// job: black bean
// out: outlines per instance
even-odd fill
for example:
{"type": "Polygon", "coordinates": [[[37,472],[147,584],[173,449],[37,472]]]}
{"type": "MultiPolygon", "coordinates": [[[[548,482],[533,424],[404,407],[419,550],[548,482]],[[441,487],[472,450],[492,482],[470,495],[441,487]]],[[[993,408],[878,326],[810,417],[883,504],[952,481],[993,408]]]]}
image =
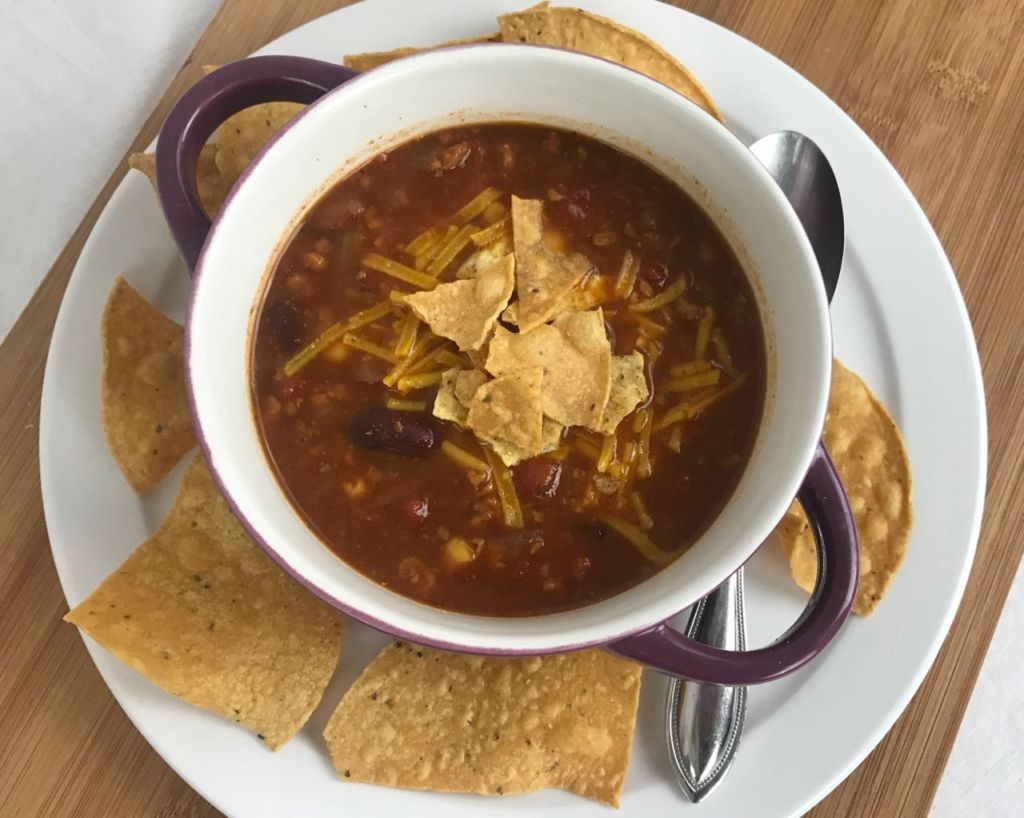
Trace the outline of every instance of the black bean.
{"type": "Polygon", "coordinates": [[[427,418],[418,416],[413,413],[393,411],[381,406],[369,406],[356,413],[349,423],[349,434],[354,443],[369,449],[383,450],[404,455],[424,455],[437,446],[439,441],[433,425],[427,418]]]}
{"type": "Polygon", "coordinates": [[[290,354],[298,349],[302,342],[300,319],[294,307],[289,301],[281,299],[267,304],[264,309],[263,320],[271,336],[282,353],[290,354]]]}

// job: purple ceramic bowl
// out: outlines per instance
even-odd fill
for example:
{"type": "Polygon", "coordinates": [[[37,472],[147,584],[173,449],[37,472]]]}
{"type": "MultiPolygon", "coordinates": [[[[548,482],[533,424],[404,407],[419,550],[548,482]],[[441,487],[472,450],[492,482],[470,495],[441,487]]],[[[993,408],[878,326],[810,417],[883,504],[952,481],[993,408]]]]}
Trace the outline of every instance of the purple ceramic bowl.
{"type": "Polygon", "coordinates": [[[801,667],[828,644],[849,614],[857,582],[857,538],[843,489],[820,440],[830,380],[831,338],[827,305],[813,253],[795,215],[767,172],[734,136],[694,104],[654,81],[614,64],[563,51],[506,45],[453,48],[407,58],[359,76],[339,66],[299,58],[262,56],[226,66],[197,83],[172,110],[158,142],[158,188],[168,223],[195,277],[186,323],[186,364],[190,399],[203,450],[223,492],[244,526],[278,564],[324,601],[378,629],[415,642],[452,650],[505,655],[544,654],[599,644],[672,674],[712,683],[747,684],[769,681],[801,667]],[[713,525],[683,556],[644,583],[600,602],[567,612],[522,618],[482,617],[439,610],[400,596],[374,583],[338,559],[302,522],[268,465],[253,417],[248,373],[254,316],[274,260],[304,213],[330,185],[381,151],[426,132],[460,123],[524,120],[567,128],[604,140],[642,159],[692,194],[711,215],[750,271],[767,334],[770,391],[754,452],[735,493],[713,525]],[[723,651],[691,641],[665,622],[722,582],[749,558],[770,533],[795,496],[803,503],[819,546],[819,580],[807,608],[796,624],[770,647],[745,652],[723,651]],[[198,150],[220,122],[245,107],[274,99],[313,103],[269,144],[236,184],[212,226],[201,212],[193,180],[198,150]]]}

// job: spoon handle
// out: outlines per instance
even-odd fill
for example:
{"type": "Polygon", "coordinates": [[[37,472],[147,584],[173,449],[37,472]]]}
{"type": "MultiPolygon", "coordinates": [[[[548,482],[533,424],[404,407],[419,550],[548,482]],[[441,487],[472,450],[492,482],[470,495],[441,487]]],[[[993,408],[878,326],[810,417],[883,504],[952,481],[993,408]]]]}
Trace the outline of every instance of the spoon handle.
{"type": "MultiPolygon", "coordinates": [[[[669,683],[666,711],[666,733],[670,757],[679,786],[690,801],[699,803],[724,778],[734,759],[742,733],[746,710],[746,687],[732,687],[706,684],[674,678],[669,683]]],[[[746,641],[743,590],[743,571],[742,567],[721,585],[697,603],[692,611],[686,635],[706,644],[730,650],[744,650],[746,641]]]]}
{"type": "MultiPolygon", "coordinates": [[[[746,688],[713,686],[674,678],[670,683],[666,712],[666,727],[670,756],[680,788],[693,803],[701,800],[722,780],[734,759],[745,719],[746,688]]],[[[800,133],[785,131],[764,136],[749,147],[753,154],[762,162],[793,207],[809,239],[817,259],[827,297],[830,303],[839,279],[845,241],[842,200],[833,170],[818,146],[800,133]]],[[[734,650],[745,650],[742,568],[694,607],[688,627],[688,636],[709,645],[734,650]]],[[[819,571],[823,558],[820,539],[816,537],[819,553],[819,571]]]]}

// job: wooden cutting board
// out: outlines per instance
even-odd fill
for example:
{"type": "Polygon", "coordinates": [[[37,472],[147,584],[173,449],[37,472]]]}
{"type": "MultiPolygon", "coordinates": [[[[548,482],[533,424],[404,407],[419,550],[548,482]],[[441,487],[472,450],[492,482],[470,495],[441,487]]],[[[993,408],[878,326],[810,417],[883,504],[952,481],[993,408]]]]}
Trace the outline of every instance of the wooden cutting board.
{"type": "MultiPolygon", "coordinates": [[[[837,101],[884,150],[921,201],[957,271],[978,338],[988,395],[991,447],[990,481],[986,515],[976,562],[957,621],[923,687],[884,741],[838,789],[811,813],[818,818],[926,815],[1023,548],[1024,482],[1014,479],[1024,468],[1024,361],[1020,332],[1024,292],[1014,277],[1024,240],[1024,151],[1024,18],[1014,0],[836,0],[787,0],[770,4],[749,0],[693,0],[676,3],[740,33],[783,59],[837,101]]],[[[86,237],[127,168],[120,162],[0,350],[0,607],[0,816],[214,816],[218,813],[171,771],[140,736],[108,693],[74,629],[60,623],[66,607],[51,561],[39,494],[37,421],[42,377],[51,330],[67,281],[86,237]]],[[[304,0],[300,4],[261,0],[226,0],[130,149],[139,150],[151,141],[170,106],[200,75],[200,66],[238,59],[295,26],[348,3],[343,0],[304,0]]]]}

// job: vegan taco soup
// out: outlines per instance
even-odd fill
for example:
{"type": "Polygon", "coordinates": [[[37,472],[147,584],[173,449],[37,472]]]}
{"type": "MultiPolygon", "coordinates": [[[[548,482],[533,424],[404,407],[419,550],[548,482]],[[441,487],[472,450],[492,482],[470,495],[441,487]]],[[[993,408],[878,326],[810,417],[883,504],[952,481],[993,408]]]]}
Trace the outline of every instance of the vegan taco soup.
{"type": "Polygon", "coordinates": [[[272,268],[255,325],[251,353],[252,401],[267,458],[294,507],[326,545],[353,568],[398,593],[443,609],[486,615],[527,616],[584,606],[635,585],[681,555],[719,515],[742,475],[759,428],[766,391],[765,342],[756,300],[737,256],[707,213],[678,186],[637,159],[588,136],[538,125],[511,122],[445,129],[416,138],[376,157],[329,189],[306,214],[272,268]]]}

